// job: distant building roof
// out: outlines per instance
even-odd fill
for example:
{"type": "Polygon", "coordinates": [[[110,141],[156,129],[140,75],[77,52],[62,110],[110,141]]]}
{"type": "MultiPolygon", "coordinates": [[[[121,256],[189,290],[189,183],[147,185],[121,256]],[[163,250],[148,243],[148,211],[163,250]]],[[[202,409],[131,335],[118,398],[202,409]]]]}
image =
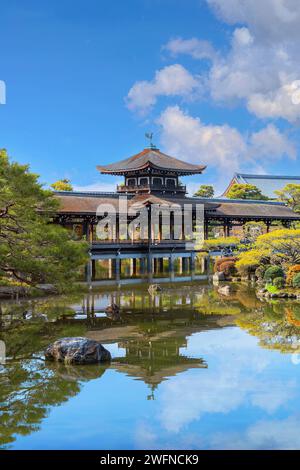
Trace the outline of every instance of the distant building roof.
{"type": "Polygon", "coordinates": [[[223,194],[225,197],[233,184],[250,184],[254,185],[261,190],[262,194],[270,198],[276,198],[275,190],[279,190],[288,184],[300,184],[300,176],[259,175],[244,174],[240,173],[235,173],[231,181],[226,189],[223,194]]]}
{"type": "Polygon", "coordinates": [[[141,152],[124,160],[104,166],[97,166],[97,168],[101,173],[108,174],[126,174],[134,171],[146,169],[150,167],[154,169],[164,170],[168,170],[179,175],[199,174],[202,173],[206,166],[200,165],[196,165],[188,163],[162,153],[159,149],[153,148],[146,148],[141,152]]]}

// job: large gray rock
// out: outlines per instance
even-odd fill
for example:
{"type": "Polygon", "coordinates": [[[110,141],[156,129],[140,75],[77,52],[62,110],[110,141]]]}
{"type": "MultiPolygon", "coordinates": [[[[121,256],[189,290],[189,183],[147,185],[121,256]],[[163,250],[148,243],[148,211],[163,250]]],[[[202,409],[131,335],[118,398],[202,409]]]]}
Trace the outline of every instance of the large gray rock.
{"type": "Polygon", "coordinates": [[[63,362],[71,364],[93,364],[103,362],[111,361],[111,353],[103,347],[99,342],[82,337],[69,337],[60,339],[49,345],[45,351],[45,356],[46,360],[49,360],[63,362]]]}

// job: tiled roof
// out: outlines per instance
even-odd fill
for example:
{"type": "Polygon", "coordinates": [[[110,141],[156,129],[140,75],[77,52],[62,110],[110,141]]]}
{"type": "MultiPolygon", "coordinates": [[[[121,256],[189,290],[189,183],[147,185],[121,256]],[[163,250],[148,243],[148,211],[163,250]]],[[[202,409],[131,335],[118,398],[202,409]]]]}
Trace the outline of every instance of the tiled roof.
{"type": "Polygon", "coordinates": [[[242,217],[254,218],[264,218],[277,219],[275,218],[284,219],[300,219],[300,214],[297,214],[288,207],[284,205],[261,204],[257,204],[251,203],[252,204],[237,203],[223,202],[210,214],[214,217],[220,216],[225,217],[242,217]]]}
{"type": "Polygon", "coordinates": [[[178,174],[193,174],[202,173],[206,167],[202,165],[194,165],[177,159],[161,152],[157,149],[148,148],[129,158],[115,163],[104,166],[97,166],[97,168],[101,173],[118,174],[125,174],[131,171],[141,170],[150,167],[158,169],[169,170],[178,174]]]}
{"type": "MultiPolygon", "coordinates": [[[[179,197],[160,197],[149,194],[141,194],[128,197],[128,208],[133,206],[137,209],[142,206],[150,204],[178,204],[182,206],[185,204],[190,204],[194,206],[197,204],[204,204],[206,216],[214,218],[221,217],[229,217],[260,218],[300,220],[300,214],[297,214],[285,205],[277,202],[216,199],[179,197]]],[[[119,208],[119,195],[115,193],[110,194],[96,195],[87,194],[85,197],[82,192],[80,195],[73,193],[63,193],[59,192],[56,196],[60,203],[61,207],[58,212],[60,214],[96,215],[99,204],[104,204],[111,205],[117,212],[119,208]]]]}

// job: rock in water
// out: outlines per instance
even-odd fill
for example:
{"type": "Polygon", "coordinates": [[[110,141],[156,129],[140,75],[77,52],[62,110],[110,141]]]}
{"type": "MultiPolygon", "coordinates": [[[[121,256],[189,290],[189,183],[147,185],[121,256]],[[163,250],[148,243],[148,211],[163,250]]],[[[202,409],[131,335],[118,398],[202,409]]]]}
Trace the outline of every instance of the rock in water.
{"type": "Polygon", "coordinates": [[[108,316],[110,316],[114,318],[119,318],[120,316],[120,309],[118,305],[114,303],[112,303],[106,307],[105,312],[106,312],[108,316]]]}
{"type": "Polygon", "coordinates": [[[66,337],[58,340],[48,346],[45,352],[45,356],[46,360],[49,360],[63,362],[71,364],[93,364],[103,362],[111,361],[111,353],[103,347],[99,342],[82,337],[66,337]]]}
{"type": "Polygon", "coordinates": [[[162,290],[159,284],[151,284],[148,289],[149,294],[152,295],[156,293],[161,291],[162,290]]]}
{"type": "Polygon", "coordinates": [[[219,287],[218,292],[222,295],[229,296],[232,292],[232,290],[230,286],[226,285],[226,286],[219,287]]]}
{"type": "Polygon", "coordinates": [[[213,278],[213,283],[219,283],[219,281],[224,281],[225,279],[225,275],[223,271],[222,272],[218,272],[214,273],[213,277],[212,280],[213,278]]]}

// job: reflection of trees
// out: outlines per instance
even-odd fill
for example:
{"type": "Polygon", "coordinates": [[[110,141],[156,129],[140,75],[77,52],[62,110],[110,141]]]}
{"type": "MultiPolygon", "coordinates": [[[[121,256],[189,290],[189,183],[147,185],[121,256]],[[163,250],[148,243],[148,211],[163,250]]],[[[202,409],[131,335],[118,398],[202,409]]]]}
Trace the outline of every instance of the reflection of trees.
{"type": "Polygon", "coordinates": [[[260,341],[260,345],[265,348],[272,349],[276,349],[288,353],[295,352],[295,345],[300,346],[300,303],[282,301],[284,302],[278,302],[261,304],[260,308],[250,312],[243,313],[237,320],[237,324],[254,336],[258,337],[260,341]]]}
{"type": "Polygon", "coordinates": [[[64,309],[63,303],[55,301],[52,305],[48,300],[39,303],[39,308],[33,301],[18,305],[9,304],[2,306],[2,323],[0,331],[0,339],[6,342],[7,362],[5,366],[0,366],[0,446],[7,447],[14,441],[17,434],[26,435],[38,430],[41,420],[47,416],[50,407],[58,405],[79,393],[80,389],[80,382],[101,376],[105,369],[100,366],[75,367],[53,364],[45,364],[42,358],[44,348],[57,337],[82,335],[85,331],[84,326],[80,324],[70,325],[54,321],[54,312],[55,306],[59,307],[56,315],[61,313],[64,309]],[[52,318],[53,321],[46,321],[39,316],[41,312],[47,312],[47,319],[52,318]],[[30,320],[24,320],[24,311],[31,314],[30,320]]]}
{"type": "Polygon", "coordinates": [[[47,415],[50,407],[56,406],[64,402],[79,393],[80,389],[80,382],[84,380],[88,380],[101,377],[105,370],[104,366],[67,367],[61,364],[48,366],[43,361],[34,359],[20,362],[10,362],[0,370],[0,447],[8,447],[15,439],[16,434],[24,436],[38,430],[41,422],[47,415]]]}

